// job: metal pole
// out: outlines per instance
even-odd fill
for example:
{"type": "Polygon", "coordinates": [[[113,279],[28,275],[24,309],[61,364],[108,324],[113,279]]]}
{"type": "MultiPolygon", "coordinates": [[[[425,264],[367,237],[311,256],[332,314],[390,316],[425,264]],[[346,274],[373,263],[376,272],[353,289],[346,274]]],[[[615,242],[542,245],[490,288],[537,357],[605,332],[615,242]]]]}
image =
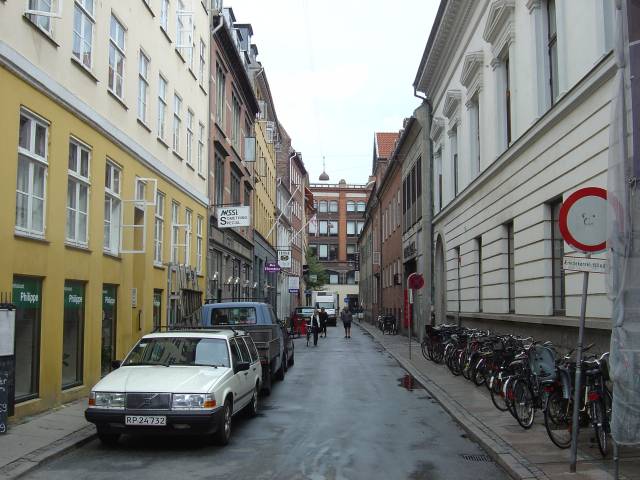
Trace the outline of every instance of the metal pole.
{"type": "MultiPolygon", "coordinates": [[[[583,278],[583,286],[579,327],[578,341],[576,351],[576,361],[575,388],[573,398],[574,403],[573,407],[572,432],[570,463],[570,472],[575,474],[577,459],[577,446],[579,426],[579,418],[581,387],[581,373],[582,369],[581,365],[584,334],[585,319],[587,300],[589,272],[585,271],[583,278]]],[[[591,256],[587,254],[587,259],[591,256]]]]}
{"type": "Polygon", "coordinates": [[[619,480],[619,448],[618,443],[614,440],[612,439],[613,447],[613,451],[614,473],[614,480],[619,480]]]}

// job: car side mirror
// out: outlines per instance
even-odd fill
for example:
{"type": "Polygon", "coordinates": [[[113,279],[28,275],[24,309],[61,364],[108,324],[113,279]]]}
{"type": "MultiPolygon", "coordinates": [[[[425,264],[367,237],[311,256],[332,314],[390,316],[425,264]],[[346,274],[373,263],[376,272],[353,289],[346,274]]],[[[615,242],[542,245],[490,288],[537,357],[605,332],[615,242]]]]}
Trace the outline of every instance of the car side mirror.
{"type": "Polygon", "coordinates": [[[122,364],[122,360],[114,360],[111,362],[111,366],[114,370],[119,368],[122,364]]]}
{"type": "Polygon", "coordinates": [[[236,373],[249,370],[250,367],[250,363],[248,362],[238,362],[237,364],[236,362],[234,369],[234,373],[236,373]]]}

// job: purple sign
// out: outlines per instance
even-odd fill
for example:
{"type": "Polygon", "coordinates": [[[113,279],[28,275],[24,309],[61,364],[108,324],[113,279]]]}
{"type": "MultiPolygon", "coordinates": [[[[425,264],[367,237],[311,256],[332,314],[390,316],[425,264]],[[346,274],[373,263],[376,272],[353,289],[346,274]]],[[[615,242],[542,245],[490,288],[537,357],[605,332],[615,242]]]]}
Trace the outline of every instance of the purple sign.
{"type": "Polygon", "coordinates": [[[264,267],[264,271],[268,273],[276,273],[280,272],[281,268],[278,264],[277,262],[266,262],[264,267]]]}

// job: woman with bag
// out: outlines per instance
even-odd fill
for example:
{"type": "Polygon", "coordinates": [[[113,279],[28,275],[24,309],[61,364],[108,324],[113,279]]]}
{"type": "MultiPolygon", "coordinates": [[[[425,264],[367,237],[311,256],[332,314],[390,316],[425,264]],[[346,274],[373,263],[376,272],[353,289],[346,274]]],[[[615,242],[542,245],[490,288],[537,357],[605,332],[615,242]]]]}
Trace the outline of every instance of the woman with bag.
{"type": "Polygon", "coordinates": [[[317,346],[318,338],[321,327],[321,322],[319,313],[317,309],[315,309],[311,319],[311,327],[313,336],[314,346],[317,346]]]}

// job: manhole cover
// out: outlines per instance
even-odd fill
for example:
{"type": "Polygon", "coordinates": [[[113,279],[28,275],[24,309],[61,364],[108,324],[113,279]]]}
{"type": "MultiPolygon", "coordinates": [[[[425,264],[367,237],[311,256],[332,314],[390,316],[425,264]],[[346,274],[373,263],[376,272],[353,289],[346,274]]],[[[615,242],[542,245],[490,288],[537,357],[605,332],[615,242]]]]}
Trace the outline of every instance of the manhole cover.
{"type": "Polygon", "coordinates": [[[468,461],[481,462],[492,462],[493,460],[488,455],[484,454],[461,454],[462,458],[468,461]]]}

